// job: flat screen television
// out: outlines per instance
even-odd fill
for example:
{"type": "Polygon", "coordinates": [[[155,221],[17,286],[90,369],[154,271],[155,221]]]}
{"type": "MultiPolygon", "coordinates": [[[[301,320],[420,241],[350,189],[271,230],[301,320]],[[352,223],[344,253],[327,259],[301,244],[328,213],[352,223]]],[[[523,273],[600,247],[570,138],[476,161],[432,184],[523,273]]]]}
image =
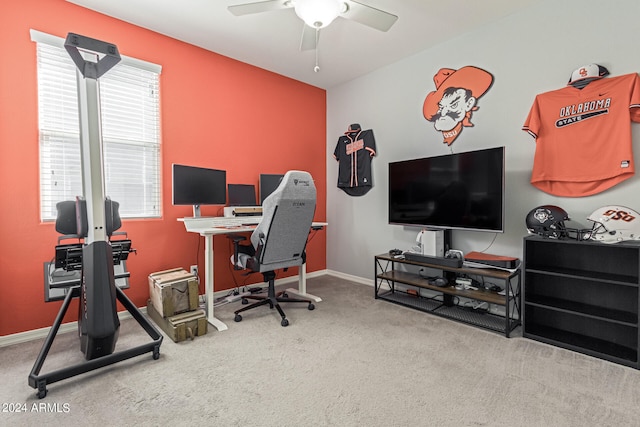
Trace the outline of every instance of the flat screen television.
{"type": "Polygon", "coordinates": [[[255,186],[251,184],[228,184],[228,206],[256,206],[256,193],[255,186]]]}
{"type": "Polygon", "coordinates": [[[505,173],[504,169],[505,147],[487,149],[401,161],[390,162],[388,171],[389,187],[388,220],[390,224],[411,225],[431,229],[458,229],[495,232],[504,232],[504,189],[505,173]]]}
{"type": "Polygon", "coordinates": [[[271,194],[278,187],[284,176],[284,174],[260,174],[259,181],[260,204],[262,205],[267,196],[271,194]]]}
{"type": "Polygon", "coordinates": [[[178,164],[172,164],[172,199],[173,205],[193,205],[194,217],[200,217],[200,205],[226,205],[226,171],[178,164]]]}

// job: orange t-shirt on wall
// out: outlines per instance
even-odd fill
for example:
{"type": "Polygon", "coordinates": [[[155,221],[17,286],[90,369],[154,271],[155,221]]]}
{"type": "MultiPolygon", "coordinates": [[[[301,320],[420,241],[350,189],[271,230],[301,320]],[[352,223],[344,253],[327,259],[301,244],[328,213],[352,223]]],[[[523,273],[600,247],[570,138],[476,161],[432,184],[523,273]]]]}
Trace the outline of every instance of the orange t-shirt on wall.
{"type": "Polygon", "coordinates": [[[640,77],[636,72],[616,77],[595,79],[581,88],[571,86],[537,95],[523,127],[537,141],[531,183],[541,190],[557,196],[578,197],[599,193],[633,176],[634,170],[632,147],[631,122],[640,122],[640,77]]]}

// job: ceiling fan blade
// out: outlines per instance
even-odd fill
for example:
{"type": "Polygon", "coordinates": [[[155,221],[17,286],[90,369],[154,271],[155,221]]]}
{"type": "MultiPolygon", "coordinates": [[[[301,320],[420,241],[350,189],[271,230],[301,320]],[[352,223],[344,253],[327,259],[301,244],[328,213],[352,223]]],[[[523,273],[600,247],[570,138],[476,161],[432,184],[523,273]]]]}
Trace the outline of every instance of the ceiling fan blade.
{"type": "Polygon", "coordinates": [[[249,3],[228,6],[229,11],[236,16],[240,16],[245,15],[284,9],[292,8],[292,4],[291,1],[279,0],[267,0],[269,1],[264,1],[249,3]]]}
{"type": "Polygon", "coordinates": [[[317,48],[317,41],[318,43],[317,36],[319,39],[319,30],[316,35],[317,29],[312,28],[305,24],[303,24],[303,28],[301,40],[300,49],[302,51],[308,50],[312,50],[317,48]]]}
{"type": "Polygon", "coordinates": [[[348,10],[340,15],[341,17],[352,20],[381,31],[387,32],[398,18],[397,16],[381,10],[357,2],[352,0],[344,0],[348,7],[348,10]]]}

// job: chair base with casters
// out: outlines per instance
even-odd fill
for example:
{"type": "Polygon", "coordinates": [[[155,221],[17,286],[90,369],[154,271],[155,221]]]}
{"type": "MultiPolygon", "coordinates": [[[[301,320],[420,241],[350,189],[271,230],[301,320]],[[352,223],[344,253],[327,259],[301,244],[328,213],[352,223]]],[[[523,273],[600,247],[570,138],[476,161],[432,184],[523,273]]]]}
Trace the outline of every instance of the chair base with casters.
{"type": "MultiPolygon", "coordinates": [[[[271,309],[276,309],[281,317],[281,324],[284,328],[289,325],[289,321],[279,303],[283,302],[290,303],[304,303],[308,304],[308,310],[314,310],[315,306],[311,300],[298,298],[291,298],[284,292],[275,293],[275,279],[276,275],[274,271],[262,272],[264,280],[268,285],[268,289],[267,296],[249,295],[242,298],[242,304],[248,304],[250,299],[257,301],[234,312],[235,315],[234,320],[239,323],[243,318],[239,313],[268,304],[271,309]]],[[[226,237],[234,243],[234,252],[232,259],[235,271],[244,269],[238,265],[239,254],[242,247],[243,253],[249,251],[252,256],[254,254],[251,246],[240,245],[239,243],[247,238],[241,235],[230,235],[226,237]]]]}
{"type": "Polygon", "coordinates": [[[302,303],[308,304],[308,310],[314,310],[315,306],[311,300],[295,298],[289,298],[285,292],[275,293],[275,287],[274,283],[275,279],[275,272],[271,271],[263,273],[264,281],[268,283],[268,292],[267,296],[250,295],[242,298],[242,303],[247,304],[249,299],[258,301],[233,312],[235,315],[234,320],[239,323],[242,319],[242,317],[239,313],[268,304],[271,309],[276,309],[281,317],[281,324],[284,328],[290,324],[284,312],[279,303],[283,302],[302,303]]]}

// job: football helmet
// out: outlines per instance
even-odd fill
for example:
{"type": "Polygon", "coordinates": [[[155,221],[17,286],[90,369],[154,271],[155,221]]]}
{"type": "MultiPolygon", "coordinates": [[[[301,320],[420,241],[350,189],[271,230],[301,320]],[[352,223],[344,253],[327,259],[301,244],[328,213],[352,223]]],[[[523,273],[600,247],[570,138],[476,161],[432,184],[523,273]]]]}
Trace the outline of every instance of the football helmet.
{"type": "Polygon", "coordinates": [[[614,205],[600,207],[586,218],[593,223],[591,230],[586,233],[584,237],[587,239],[598,241],[605,243],[615,243],[623,241],[636,240],[640,240],[640,214],[634,210],[626,207],[614,205]]]}
{"type": "Polygon", "coordinates": [[[557,239],[568,237],[568,233],[564,221],[569,219],[567,212],[563,209],[557,206],[549,205],[543,205],[533,209],[526,215],[526,224],[528,232],[532,234],[537,234],[543,237],[557,239]]]}

